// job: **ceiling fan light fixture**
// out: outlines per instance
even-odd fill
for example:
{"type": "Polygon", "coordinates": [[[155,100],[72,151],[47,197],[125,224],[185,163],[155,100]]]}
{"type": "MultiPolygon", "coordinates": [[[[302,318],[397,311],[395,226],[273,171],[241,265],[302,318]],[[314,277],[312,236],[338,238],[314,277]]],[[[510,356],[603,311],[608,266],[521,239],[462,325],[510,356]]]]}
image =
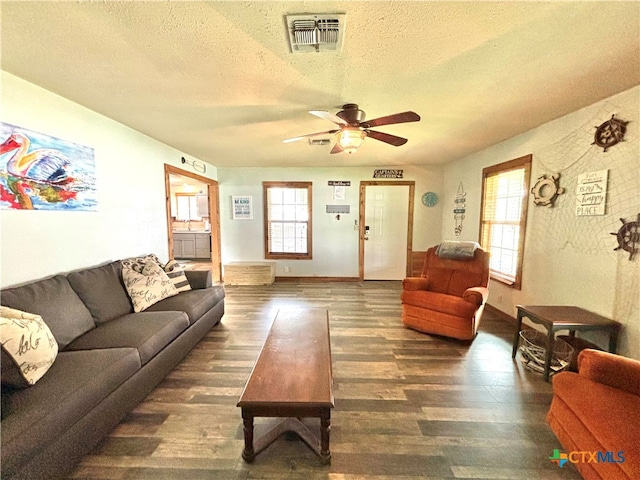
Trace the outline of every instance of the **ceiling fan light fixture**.
{"type": "Polygon", "coordinates": [[[343,128],[337,135],[337,139],[338,143],[345,153],[355,153],[362,144],[364,140],[365,134],[361,129],[357,128],[343,128]]]}

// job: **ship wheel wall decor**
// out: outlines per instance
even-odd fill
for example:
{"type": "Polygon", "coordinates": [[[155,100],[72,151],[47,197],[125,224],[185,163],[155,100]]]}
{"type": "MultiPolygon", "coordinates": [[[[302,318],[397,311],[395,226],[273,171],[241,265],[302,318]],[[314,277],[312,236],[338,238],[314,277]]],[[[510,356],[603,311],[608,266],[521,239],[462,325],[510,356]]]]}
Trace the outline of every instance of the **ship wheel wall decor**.
{"type": "Polygon", "coordinates": [[[558,195],[564,193],[565,189],[559,186],[560,173],[557,173],[550,176],[544,174],[540,176],[531,190],[534,197],[534,203],[538,206],[545,206],[552,207],[554,202],[558,195]]]}
{"type": "Polygon", "coordinates": [[[604,152],[609,148],[624,140],[624,136],[626,132],[626,127],[629,121],[623,121],[615,118],[615,113],[610,119],[597,126],[594,138],[592,145],[596,145],[603,148],[604,152]]]}
{"type": "Polygon", "coordinates": [[[629,253],[629,260],[631,261],[640,248],[640,212],[635,221],[630,221],[626,222],[622,217],[620,220],[623,224],[617,232],[612,232],[611,235],[615,235],[617,238],[618,246],[613,250],[617,250],[621,249],[629,253]]]}

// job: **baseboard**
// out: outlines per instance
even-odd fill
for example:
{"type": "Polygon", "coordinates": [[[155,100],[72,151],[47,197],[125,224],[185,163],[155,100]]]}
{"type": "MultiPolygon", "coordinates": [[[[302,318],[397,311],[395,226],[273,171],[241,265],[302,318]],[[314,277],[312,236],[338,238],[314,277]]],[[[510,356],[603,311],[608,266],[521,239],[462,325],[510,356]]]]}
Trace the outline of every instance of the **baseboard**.
{"type": "Polygon", "coordinates": [[[486,305],[485,303],[485,310],[503,320],[505,320],[511,323],[516,324],[516,318],[511,316],[508,314],[487,303],[486,305]]]}
{"type": "Polygon", "coordinates": [[[275,276],[275,282],[301,282],[305,283],[328,282],[357,282],[361,280],[356,277],[297,277],[283,277],[275,276]]]}

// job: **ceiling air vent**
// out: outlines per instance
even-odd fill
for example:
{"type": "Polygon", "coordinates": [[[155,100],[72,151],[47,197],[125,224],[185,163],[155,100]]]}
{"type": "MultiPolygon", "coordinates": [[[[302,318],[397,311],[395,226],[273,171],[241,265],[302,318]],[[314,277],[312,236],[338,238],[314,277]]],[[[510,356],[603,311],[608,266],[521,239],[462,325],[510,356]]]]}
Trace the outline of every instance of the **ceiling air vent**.
{"type": "Polygon", "coordinates": [[[313,139],[309,138],[308,141],[309,145],[314,146],[320,146],[329,145],[331,142],[331,140],[327,138],[319,139],[313,139]]]}
{"type": "Polygon", "coordinates": [[[339,52],[342,50],[345,22],[345,14],[307,14],[305,15],[290,15],[286,16],[290,44],[292,53],[305,53],[330,51],[339,52]]]}

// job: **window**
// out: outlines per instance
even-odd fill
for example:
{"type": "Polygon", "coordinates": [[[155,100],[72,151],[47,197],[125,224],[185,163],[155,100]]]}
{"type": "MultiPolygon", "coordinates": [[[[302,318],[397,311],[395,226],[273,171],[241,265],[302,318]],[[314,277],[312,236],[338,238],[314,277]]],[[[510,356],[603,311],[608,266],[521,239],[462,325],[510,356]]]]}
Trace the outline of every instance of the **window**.
{"type": "Polygon", "coordinates": [[[312,259],[311,205],[312,186],[311,182],[263,182],[265,230],[265,258],[272,259],[312,259]]]}
{"type": "Polygon", "coordinates": [[[180,221],[198,221],[203,220],[199,214],[198,205],[198,199],[196,194],[184,193],[176,193],[176,219],[180,221]]]}
{"type": "Polygon", "coordinates": [[[483,186],[481,216],[481,231],[480,242],[483,248],[491,253],[490,266],[490,274],[492,278],[512,286],[517,289],[521,289],[522,261],[523,257],[528,198],[528,189],[532,155],[527,156],[483,169],[483,186]]]}

